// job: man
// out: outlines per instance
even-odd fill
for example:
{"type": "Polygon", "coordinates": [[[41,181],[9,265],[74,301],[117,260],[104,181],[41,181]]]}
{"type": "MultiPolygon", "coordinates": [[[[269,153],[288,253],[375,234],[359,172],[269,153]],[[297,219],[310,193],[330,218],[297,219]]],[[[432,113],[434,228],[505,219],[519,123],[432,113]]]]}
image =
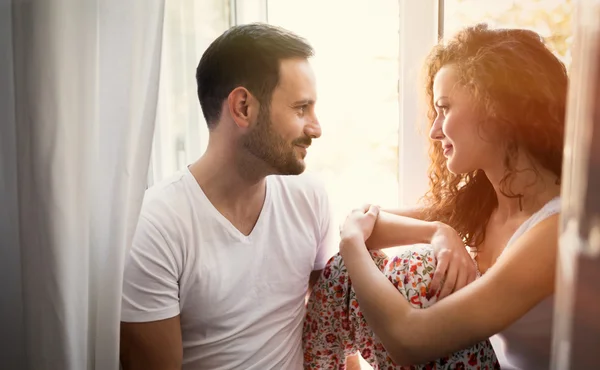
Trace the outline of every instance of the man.
{"type": "Polygon", "coordinates": [[[122,304],[121,359],[124,369],[243,369],[247,370],[302,369],[303,359],[301,339],[306,295],[309,288],[333,253],[328,201],[324,189],[305,176],[283,176],[301,174],[305,168],[304,160],[312,140],[320,137],[321,129],[315,113],[315,79],[309,60],[314,51],[304,40],[285,30],[262,24],[232,27],[212,43],[201,58],[197,71],[198,96],[210,133],[206,153],[184,171],[165,183],[149,190],[145,198],[130,254],[125,269],[122,304]]]}

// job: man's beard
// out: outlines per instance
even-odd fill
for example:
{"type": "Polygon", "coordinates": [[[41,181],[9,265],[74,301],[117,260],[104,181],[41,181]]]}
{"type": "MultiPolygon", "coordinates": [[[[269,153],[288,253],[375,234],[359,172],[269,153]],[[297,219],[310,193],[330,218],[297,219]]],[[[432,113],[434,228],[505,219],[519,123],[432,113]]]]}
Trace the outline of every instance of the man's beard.
{"type": "Polygon", "coordinates": [[[298,175],[305,171],[305,165],[304,161],[298,158],[295,149],[295,145],[301,144],[307,146],[311,144],[311,139],[307,137],[300,138],[295,140],[291,143],[286,142],[282,137],[273,130],[272,123],[270,119],[270,112],[261,108],[256,126],[242,139],[242,144],[246,150],[272,168],[276,174],[283,175],[298,175]]]}

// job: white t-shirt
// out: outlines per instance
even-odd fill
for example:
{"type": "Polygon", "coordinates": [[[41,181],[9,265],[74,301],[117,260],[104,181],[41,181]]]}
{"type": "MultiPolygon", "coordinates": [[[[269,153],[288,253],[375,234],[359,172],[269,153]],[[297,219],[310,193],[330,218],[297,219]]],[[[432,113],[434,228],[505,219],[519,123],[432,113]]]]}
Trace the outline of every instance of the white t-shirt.
{"type": "Polygon", "coordinates": [[[146,195],[130,253],[125,266],[121,319],[125,322],[147,322],[165,319],[180,315],[182,332],[184,369],[242,369],[247,370],[302,369],[303,361],[301,338],[309,276],[312,271],[322,269],[336,250],[330,219],[329,203],[324,188],[307,176],[267,176],[266,198],[260,215],[251,235],[244,236],[212,205],[190,172],[186,170],[168,181],[149,189],[146,195]]]}

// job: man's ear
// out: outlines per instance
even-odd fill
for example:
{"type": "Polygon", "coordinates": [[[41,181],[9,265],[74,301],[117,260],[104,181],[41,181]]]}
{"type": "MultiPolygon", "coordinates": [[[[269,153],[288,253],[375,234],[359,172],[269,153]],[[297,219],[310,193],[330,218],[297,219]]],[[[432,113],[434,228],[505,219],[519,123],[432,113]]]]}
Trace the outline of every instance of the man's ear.
{"type": "Polygon", "coordinates": [[[252,122],[255,122],[258,116],[260,105],[257,99],[244,87],[236,87],[229,95],[227,100],[229,112],[236,125],[241,128],[248,128],[252,122]]]}

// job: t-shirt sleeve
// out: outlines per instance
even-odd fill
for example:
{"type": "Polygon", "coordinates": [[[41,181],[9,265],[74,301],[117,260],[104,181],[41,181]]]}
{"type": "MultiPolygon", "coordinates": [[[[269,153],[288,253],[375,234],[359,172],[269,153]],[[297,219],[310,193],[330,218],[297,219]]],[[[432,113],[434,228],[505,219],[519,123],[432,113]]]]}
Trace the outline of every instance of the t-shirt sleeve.
{"type": "Polygon", "coordinates": [[[323,269],[329,260],[339,249],[339,242],[338,231],[332,217],[332,209],[327,194],[323,188],[320,195],[321,240],[317,248],[317,252],[313,270],[319,270],[323,269]]]}
{"type": "Polygon", "coordinates": [[[121,321],[126,322],[145,322],[161,320],[177,316],[180,312],[179,303],[178,265],[173,250],[173,241],[151,221],[142,214],[139,220],[134,236],[131,249],[125,263],[122,298],[121,321]]]}

